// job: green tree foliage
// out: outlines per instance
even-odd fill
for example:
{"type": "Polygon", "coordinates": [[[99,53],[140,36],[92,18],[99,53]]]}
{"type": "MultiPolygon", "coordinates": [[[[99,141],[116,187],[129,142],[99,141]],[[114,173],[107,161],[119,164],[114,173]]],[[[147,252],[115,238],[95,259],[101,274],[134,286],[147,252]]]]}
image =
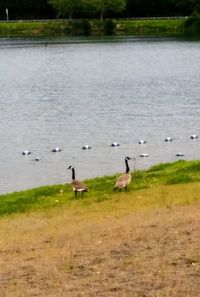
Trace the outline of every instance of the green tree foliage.
{"type": "Polygon", "coordinates": [[[115,30],[116,25],[115,24],[113,20],[111,19],[107,19],[104,23],[104,34],[107,35],[113,35],[115,30]]]}
{"type": "Polygon", "coordinates": [[[90,12],[96,13],[100,15],[100,19],[103,20],[105,14],[110,13],[114,13],[123,12],[121,11],[125,10],[126,4],[126,0],[82,0],[83,7],[87,10],[92,11],[90,12]]]}
{"type": "Polygon", "coordinates": [[[57,16],[60,17],[68,17],[70,20],[74,14],[76,14],[77,11],[81,10],[81,0],[49,0],[49,2],[53,7],[57,13],[57,16]]]}
{"type": "Polygon", "coordinates": [[[125,9],[126,5],[126,0],[49,0],[49,2],[53,7],[57,13],[58,16],[72,18],[72,16],[79,14],[85,14],[90,16],[94,16],[99,15],[102,20],[105,14],[122,12],[125,9]]]}
{"type": "Polygon", "coordinates": [[[10,19],[24,19],[55,18],[57,13],[57,17],[77,18],[94,17],[100,16],[101,18],[118,16],[125,17],[133,17],[180,16],[188,16],[196,12],[200,13],[200,0],[0,0],[0,20],[5,20],[6,16],[5,9],[8,8],[10,19]]]}
{"type": "Polygon", "coordinates": [[[189,36],[193,35],[197,35],[200,36],[200,15],[197,11],[197,8],[192,15],[186,20],[185,25],[185,30],[186,34],[191,35],[189,36]]]}

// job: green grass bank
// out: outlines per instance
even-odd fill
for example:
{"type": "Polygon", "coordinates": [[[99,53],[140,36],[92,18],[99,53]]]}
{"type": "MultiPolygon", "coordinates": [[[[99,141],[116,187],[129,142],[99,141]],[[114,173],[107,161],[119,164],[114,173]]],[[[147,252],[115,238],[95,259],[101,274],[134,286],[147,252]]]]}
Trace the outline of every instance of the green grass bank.
{"type": "Polygon", "coordinates": [[[185,31],[184,26],[186,19],[166,19],[120,20],[113,20],[109,19],[104,21],[96,20],[74,20],[40,21],[35,22],[29,21],[4,22],[0,22],[0,38],[17,37],[43,37],[66,36],[100,36],[109,35],[124,36],[128,35],[145,36],[149,36],[153,35],[160,36],[180,36],[184,35],[185,31]]]}
{"type": "Polygon", "coordinates": [[[74,210],[78,210],[87,212],[102,209],[102,211],[107,211],[112,208],[118,207],[120,203],[124,202],[122,208],[129,208],[130,204],[134,208],[146,208],[169,207],[175,205],[181,205],[190,204],[194,202],[200,202],[200,197],[199,193],[200,187],[200,161],[179,161],[172,163],[165,163],[154,166],[148,170],[132,172],[132,181],[129,187],[128,191],[113,191],[113,186],[118,175],[109,176],[97,178],[85,181],[89,188],[89,192],[85,194],[83,198],[75,199],[74,195],[69,184],[56,185],[43,187],[4,195],[0,195],[0,216],[18,213],[43,210],[42,211],[54,208],[68,208],[74,210]]]}

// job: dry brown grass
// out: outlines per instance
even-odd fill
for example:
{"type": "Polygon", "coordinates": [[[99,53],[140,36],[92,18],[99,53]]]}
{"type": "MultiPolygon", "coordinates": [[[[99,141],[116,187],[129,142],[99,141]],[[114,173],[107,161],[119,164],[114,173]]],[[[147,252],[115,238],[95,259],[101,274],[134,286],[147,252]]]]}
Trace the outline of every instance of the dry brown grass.
{"type": "MultiPolygon", "coordinates": [[[[24,214],[1,218],[0,223],[0,279],[0,297],[60,297],[64,296],[77,297],[87,296],[110,297],[114,296],[127,297],[196,297],[200,296],[200,211],[200,204],[146,210],[134,209],[130,201],[125,210],[125,201],[120,199],[124,199],[126,194],[121,194],[117,205],[107,212],[90,210],[89,215],[68,209],[60,208],[46,212],[24,214]]],[[[96,207],[102,208],[101,204],[97,204],[96,207]]],[[[138,193],[138,199],[143,199],[138,193]]]]}

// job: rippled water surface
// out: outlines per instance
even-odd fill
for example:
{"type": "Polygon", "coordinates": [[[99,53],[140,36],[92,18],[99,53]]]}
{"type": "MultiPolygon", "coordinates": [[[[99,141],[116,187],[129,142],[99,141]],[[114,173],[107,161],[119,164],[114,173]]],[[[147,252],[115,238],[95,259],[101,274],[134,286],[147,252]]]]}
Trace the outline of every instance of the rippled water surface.
{"type": "Polygon", "coordinates": [[[125,155],[137,157],[136,168],[146,168],[156,163],[177,160],[176,153],[181,151],[186,159],[200,159],[200,140],[191,140],[190,135],[195,134],[200,135],[200,41],[188,41],[157,39],[123,39],[122,42],[103,41],[99,42],[63,42],[57,43],[52,41],[46,46],[41,42],[0,40],[0,119],[1,123],[0,132],[1,147],[0,152],[0,193],[9,192],[49,184],[70,182],[71,174],[66,168],[72,164],[76,167],[77,178],[84,179],[124,171],[124,159],[125,155]],[[63,148],[61,153],[52,153],[51,149],[57,146],[63,148]],[[25,148],[33,153],[27,157],[20,154],[25,148]],[[117,148],[111,148],[110,144],[116,141],[122,144],[117,148]],[[86,144],[91,145],[92,150],[82,150],[81,147],[86,144]],[[174,138],[174,142],[168,143],[163,141],[168,136],[174,138]],[[148,142],[142,146],[138,144],[139,139],[143,139],[148,142]],[[138,157],[143,153],[149,153],[149,158],[138,157]],[[36,156],[41,157],[39,162],[33,161],[36,156]]]}

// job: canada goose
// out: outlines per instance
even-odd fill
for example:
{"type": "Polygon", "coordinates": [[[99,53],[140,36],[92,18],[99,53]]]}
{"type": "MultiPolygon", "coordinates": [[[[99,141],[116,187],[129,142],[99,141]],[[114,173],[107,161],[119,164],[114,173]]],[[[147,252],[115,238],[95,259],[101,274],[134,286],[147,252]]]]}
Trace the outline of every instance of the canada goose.
{"type": "Polygon", "coordinates": [[[22,153],[22,155],[28,155],[32,154],[30,151],[26,150],[25,149],[22,153]]]}
{"type": "Polygon", "coordinates": [[[82,193],[82,197],[83,196],[83,192],[88,192],[88,189],[82,182],[75,179],[75,170],[73,166],[71,165],[67,168],[72,170],[72,183],[71,181],[72,190],[74,191],[75,195],[75,197],[77,197],[77,193],[80,192],[82,193]]]}
{"type": "Polygon", "coordinates": [[[193,136],[192,134],[190,138],[193,139],[197,139],[199,137],[197,135],[193,134],[193,136]]]}
{"type": "Polygon", "coordinates": [[[117,147],[121,145],[117,142],[113,142],[111,145],[111,147],[117,147]]]}
{"type": "Polygon", "coordinates": [[[55,148],[50,151],[53,152],[59,152],[63,150],[58,147],[55,147],[55,148]]]}
{"type": "Polygon", "coordinates": [[[91,149],[91,146],[87,145],[85,145],[81,148],[85,150],[87,149],[91,149]]]}
{"type": "Polygon", "coordinates": [[[130,169],[128,164],[128,160],[130,160],[133,158],[127,157],[125,159],[126,171],[127,172],[119,176],[115,184],[114,189],[120,189],[120,190],[124,188],[127,189],[127,186],[130,184],[131,180],[131,176],[130,169]]]}

